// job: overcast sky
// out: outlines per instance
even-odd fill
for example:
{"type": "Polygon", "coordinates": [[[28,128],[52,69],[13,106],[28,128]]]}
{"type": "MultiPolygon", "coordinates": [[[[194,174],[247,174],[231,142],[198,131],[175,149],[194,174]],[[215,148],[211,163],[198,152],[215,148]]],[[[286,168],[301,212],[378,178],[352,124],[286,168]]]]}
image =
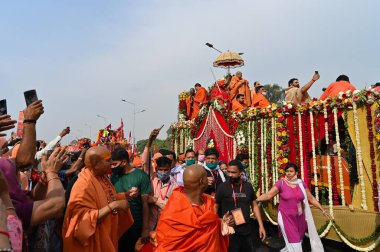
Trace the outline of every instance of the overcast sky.
{"type": "MultiPolygon", "coordinates": [[[[315,70],[319,71],[321,78],[310,90],[311,96],[319,97],[322,89],[343,73],[348,74],[355,87],[362,88],[379,81],[380,1],[314,0],[216,1],[161,1],[99,1],[95,0],[79,1],[1,1],[0,6],[0,99],[7,98],[9,114],[16,118],[18,111],[25,107],[23,91],[35,88],[45,107],[45,111],[38,123],[38,138],[48,140],[54,138],[65,126],[71,126],[72,134],[63,141],[64,145],[76,137],[89,136],[91,129],[84,124],[91,125],[93,140],[98,129],[104,126],[104,120],[96,115],[106,116],[106,121],[115,127],[119,126],[121,117],[125,120],[126,135],[133,127],[133,106],[120,101],[125,99],[136,104],[136,111],[147,110],[136,115],[136,139],[147,138],[151,129],[165,124],[164,131],[177,118],[178,93],[187,90],[197,82],[207,86],[213,81],[210,66],[219,53],[205,46],[205,42],[211,42],[217,49],[244,52],[245,67],[240,68],[245,78],[252,83],[257,80],[264,84],[275,83],[285,86],[290,78],[297,77],[302,84],[310,80],[315,70]]],[[[226,70],[213,68],[217,78],[221,78],[226,70]]],[[[167,137],[164,132],[160,137],[167,137]]]]}

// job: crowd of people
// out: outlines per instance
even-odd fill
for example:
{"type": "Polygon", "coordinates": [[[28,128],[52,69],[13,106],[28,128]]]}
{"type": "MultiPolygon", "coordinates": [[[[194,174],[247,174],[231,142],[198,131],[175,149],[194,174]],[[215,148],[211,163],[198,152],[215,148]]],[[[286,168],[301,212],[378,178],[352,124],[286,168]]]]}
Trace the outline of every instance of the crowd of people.
{"type": "MultiPolygon", "coordinates": [[[[36,101],[24,108],[23,135],[20,139],[13,135],[0,148],[0,251],[185,251],[254,251],[254,247],[267,237],[258,202],[267,201],[279,193],[278,223],[286,245],[283,251],[302,251],[301,244],[307,229],[314,251],[323,251],[310,210],[309,203],[317,207],[328,218],[332,218],[311,194],[306,185],[297,177],[298,169],[296,165],[289,163],[285,170],[285,177],[278,181],[269,192],[259,195],[255,192],[248,174],[249,162],[247,154],[239,154],[232,160],[219,160],[218,149],[195,150],[189,149],[178,158],[172,150],[162,149],[153,154],[152,146],[161,129],[153,130],[140,158],[121,146],[110,150],[104,146],[82,145],[80,151],[72,153],[60,144],[62,138],[71,133],[68,126],[48,143],[36,139],[36,125],[44,110],[42,101],[36,101]]],[[[266,97],[266,89],[258,82],[254,82],[254,88],[250,89],[249,82],[242,78],[242,72],[216,82],[210,92],[197,83],[187,99],[187,111],[190,119],[194,118],[202,106],[216,97],[236,111],[242,111],[252,107],[264,108],[270,105],[266,97]]],[[[289,87],[285,89],[286,100],[297,104],[311,99],[307,91],[319,78],[317,71],[308,83],[301,87],[297,78],[289,80],[289,87]]],[[[348,90],[355,90],[348,77],[342,74],[336,81],[328,86],[320,98],[322,100],[348,90]]],[[[3,132],[15,127],[16,121],[6,114],[0,116],[0,137],[6,136],[3,132]]]]}
{"type": "MultiPolygon", "coordinates": [[[[24,109],[23,134],[22,139],[11,139],[1,147],[0,170],[0,251],[205,251],[254,251],[254,247],[260,244],[260,240],[266,239],[266,232],[260,212],[258,202],[267,200],[280,192],[279,219],[281,230],[286,242],[286,249],[290,251],[297,251],[305,233],[311,219],[308,201],[319,208],[329,217],[305,186],[297,177],[297,167],[291,164],[287,167],[285,180],[278,181],[269,192],[258,197],[246,172],[249,163],[247,154],[239,154],[232,160],[220,161],[218,149],[195,150],[188,149],[181,160],[172,150],[161,149],[152,155],[152,145],[161,129],[153,129],[139,162],[134,162],[134,156],[124,148],[120,147],[110,151],[104,146],[84,146],[80,152],[70,153],[60,143],[61,139],[71,132],[69,128],[64,128],[60,134],[48,143],[36,140],[36,125],[44,110],[42,101],[35,101],[24,109]],[[253,228],[254,223],[258,226],[257,230],[253,228]]],[[[1,115],[0,120],[0,133],[13,128],[17,122],[8,115],[1,115]]],[[[203,87],[197,86],[197,92],[203,87]]]]}
{"type": "MultiPolygon", "coordinates": [[[[203,87],[199,83],[195,84],[195,89],[191,88],[189,92],[189,96],[186,101],[187,109],[187,118],[190,120],[194,119],[203,105],[207,104],[210,100],[219,99],[230,109],[237,112],[245,111],[251,108],[266,108],[271,105],[267,98],[267,91],[263,85],[261,85],[259,81],[255,81],[251,89],[249,85],[249,82],[243,78],[242,72],[238,71],[233,76],[228,75],[223,79],[216,81],[211,89],[210,93],[203,87]]],[[[288,87],[283,90],[285,94],[285,101],[298,105],[311,99],[308,93],[308,91],[311,87],[320,77],[320,76],[317,70],[310,81],[301,87],[298,78],[293,78],[288,81],[288,87]]],[[[350,82],[348,76],[344,75],[339,75],[335,82],[331,83],[328,87],[323,89],[323,93],[320,98],[321,101],[329,97],[336,97],[340,92],[353,91],[356,89],[350,82]]]]}

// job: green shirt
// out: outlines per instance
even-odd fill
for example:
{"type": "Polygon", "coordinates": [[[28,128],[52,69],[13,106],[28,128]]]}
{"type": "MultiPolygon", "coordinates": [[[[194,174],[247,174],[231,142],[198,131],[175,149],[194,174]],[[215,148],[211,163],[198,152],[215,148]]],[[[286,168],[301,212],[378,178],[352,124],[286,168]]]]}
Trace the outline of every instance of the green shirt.
{"type": "Polygon", "coordinates": [[[142,200],[141,195],[148,195],[152,193],[152,189],[150,180],[147,174],[143,171],[139,169],[135,168],[134,171],[130,172],[131,173],[121,175],[121,176],[113,174],[111,175],[110,179],[115,188],[116,192],[125,192],[129,190],[133,187],[137,187],[139,192],[138,198],[129,199],[130,208],[134,221],[134,225],[130,228],[142,228],[143,221],[142,219],[143,215],[142,210],[142,200]]]}

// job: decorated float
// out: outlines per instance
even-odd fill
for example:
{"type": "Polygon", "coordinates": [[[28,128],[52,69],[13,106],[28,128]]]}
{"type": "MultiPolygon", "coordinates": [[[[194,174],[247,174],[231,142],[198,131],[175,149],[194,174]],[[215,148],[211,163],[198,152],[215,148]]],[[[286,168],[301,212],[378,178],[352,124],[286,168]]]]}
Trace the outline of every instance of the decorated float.
{"type": "Polygon", "coordinates": [[[88,148],[92,146],[103,146],[112,151],[117,147],[122,147],[128,149],[132,149],[131,145],[125,137],[124,139],[123,124],[118,128],[113,130],[110,125],[102,129],[99,129],[97,134],[96,141],[92,142],[90,138],[82,138],[74,141],[67,147],[67,151],[72,153],[80,151],[84,148],[88,148]]]}
{"type": "MultiPolygon", "coordinates": [[[[334,220],[328,221],[317,208],[312,208],[315,222],[320,236],[344,243],[358,251],[371,251],[378,247],[380,239],[379,188],[380,150],[380,93],[374,89],[342,93],[336,98],[323,101],[315,100],[295,106],[290,103],[273,104],[264,110],[254,108],[242,113],[236,113],[227,109],[224,102],[216,99],[203,106],[194,120],[186,120],[186,91],[179,94],[179,109],[178,122],[171,124],[172,147],[177,154],[184,153],[187,148],[206,149],[208,142],[212,141],[220,153],[220,160],[228,161],[233,159],[237,153],[248,153],[250,162],[248,174],[255,189],[259,194],[268,191],[284,172],[284,168],[288,162],[296,163],[300,168],[299,176],[305,181],[312,193],[329,212],[334,220]]],[[[276,196],[271,202],[262,205],[262,210],[267,220],[277,226],[277,212],[278,200],[276,196]]]]}

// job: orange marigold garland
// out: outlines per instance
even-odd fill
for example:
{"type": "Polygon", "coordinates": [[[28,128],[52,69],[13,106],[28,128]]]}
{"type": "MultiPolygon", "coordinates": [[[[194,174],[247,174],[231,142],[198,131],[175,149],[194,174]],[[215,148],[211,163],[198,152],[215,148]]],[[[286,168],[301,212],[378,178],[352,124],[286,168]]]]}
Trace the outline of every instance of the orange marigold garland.
{"type": "Polygon", "coordinates": [[[286,166],[288,162],[288,158],[289,150],[287,145],[288,141],[287,127],[286,124],[286,118],[282,113],[278,112],[276,113],[277,121],[277,125],[276,144],[278,148],[277,149],[276,157],[278,165],[279,165],[278,170],[279,173],[284,174],[284,169],[286,166]]]}

